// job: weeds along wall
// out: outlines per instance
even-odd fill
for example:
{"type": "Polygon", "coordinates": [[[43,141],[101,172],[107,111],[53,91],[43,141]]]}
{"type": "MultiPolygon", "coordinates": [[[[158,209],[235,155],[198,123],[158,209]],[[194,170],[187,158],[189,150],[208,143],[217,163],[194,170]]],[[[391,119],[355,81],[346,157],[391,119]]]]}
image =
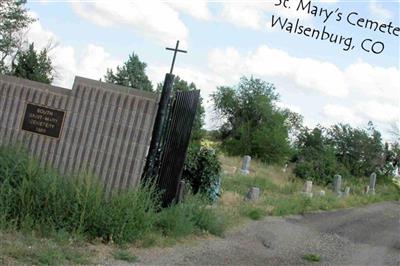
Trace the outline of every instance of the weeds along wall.
{"type": "MultiPolygon", "coordinates": [[[[152,93],[78,77],[75,78],[72,90],[8,76],[0,75],[0,145],[23,145],[44,164],[49,165],[59,170],[61,174],[71,173],[83,170],[87,170],[101,178],[108,191],[112,188],[124,188],[138,184],[144,166],[158,104],[158,96],[152,93]],[[49,110],[50,114],[54,111],[64,115],[59,124],[59,133],[56,137],[27,130],[24,127],[26,118],[33,114],[27,114],[29,105],[39,108],[33,116],[38,115],[38,110],[49,110]]],[[[36,123],[43,123],[50,128],[55,127],[50,122],[56,118],[43,117],[39,115],[43,121],[31,120],[36,123]]]]}

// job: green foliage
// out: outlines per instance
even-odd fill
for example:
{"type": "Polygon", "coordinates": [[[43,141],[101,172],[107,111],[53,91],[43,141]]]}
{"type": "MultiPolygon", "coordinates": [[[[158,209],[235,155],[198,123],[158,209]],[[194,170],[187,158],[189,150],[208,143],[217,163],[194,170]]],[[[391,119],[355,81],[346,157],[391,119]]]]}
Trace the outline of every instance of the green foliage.
{"type": "Polygon", "coordinates": [[[305,260],[312,262],[317,262],[321,261],[321,257],[319,255],[315,254],[305,254],[302,258],[305,260]]]}
{"type": "Polygon", "coordinates": [[[226,220],[224,222],[223,216],[218,214],[214,209],[207,207],[207,201],[200,196],[191,196],[186,198],[184,202],[174,205],[167,209],[165,209],[160,213],[160,217],[157,224],[158,227],[165,235],[177,238],[189,235],[189,234],[207,232],[216,235],[221,236],[225,229],[226,220]]]}
{"type": "Polygon", "coordinates": [[[24,234],[15,233],[11,234],[1,234],[0,263],[2,256],[12,258],[19,263],[4,263],[7,265],[65,265],[87,265],[91,264],[90,257],[91,253],[86,250],[82,250],[77,243],[70,239],[65,243],[58,242],[51,239],[40,238],[28,233],[24,234]]]}
{"type": "Polygon", "coordinates": [[[38,162],[30,157],[24,150],[0,146],[0,230],[20,230],[26,232],[36,231],[45,236],[49,232],[58,232],[50,236],[56,239],[65,239],[65,234],[77,234],[91,239],[96,238],[101,238],[106,241],[113,241],[119,244],[136,242],[145,239],[149,235],[158,230],[175,237],[183,236],[196,232],[206,231],[212,234],[221,235],[224,229],[224,220],[212,209],[207,207],[207,201],[200,197],[190,197],[182,204],[172,206],[159,212],[159,196],[153,184],[143,184],[133,189],[112,193],[107,197],[102,185],[94,176],[84,173],[73,176],[62,176],[47,168],[42,168],[38,162]]]}
{"type": "Polygon", "coordinates": [[[118,249],[120,250],[117,250],[112,253],[114,258],[114,259],[119,260],[126,261],[132,263],[137,262],[138,258],[135,255],[131,254],[128,250],[124,250],[118,249]]]}
{"type": "Polygon", "coordinates": [[[112,69],[107,69],[106,75],[104,76],[105,82],[111,83],[115,84],[129,87],[140,90],[149,91],[154,91],[151,83],[145,72],[146,67],[147,67],[146,63],[140,61],[139,56],[133,53],[129,57],[127,61],[121,66],[117,66],[115,73],[112,69]]]}
{"type": "Polygon", "coordinates": [[[345,125],[341,124],[332,126],[328,133],[329,141],[334,149],[337,160],[349,170],[352,175],[358,177],[370,175],[373,171],[376,171],[385,164],[384,159],[382,155],[384,151],[384,146],[382,142],[381,134],[374,128],[372,123],[369,122],[367,130],[363,129],[353,128],[349,125],[345,125]]]}
{"type": "Polygon", "coordinates": [[[340,174],[344,177],[349,178],[352,176],[360,178],[364,176],[368,176],[373,172],[379,173],[381,179],[391,171],[385,168],[386,162],[391,158],[391,150],[383,145],[380,133],[369,123],[367,129],[353,128],[349,125],[337,124],[328,129],[317,127],[311,130],[306,128],[301,130],[296,142],[296,153],[293,159],[296,163],[295,174],[304,179],[309,179],[321,184],[327,184],[332,182],[335,174],[340,174]]]}
{"type": "Polygon", "coordinates": [[[199,192],[207,197],[209,200],[214,201],[217,196],[216,193],[219,185],[221,166],[216,153],[215,150],[209,148],[203,147],[199,148],[196,146],[192,146],[188,151],[182,175],[184,180],[186,180],[191,184],[192,189],[195,194],[199,192]]]}
{"type": "Polygon", "coordinates": [[[329,144],[328,139],[324,136],[324,132],[322,128],[314,128],[312,131],[304,130],[299,136],[297,143],[298,150],[294,172],[298,177],[309,180],[312,180],[317,183],[325,184],[332,183],[334,175],[339,174],[343,176],[348,176],[347,172],[337,160],[335,154],[333,147],[329,144]]]}
{"type": "Polygon", "coordinates": [[[278,99],[278,96],[273,85],[252,77],[250,78],[243,77],[236,87],[218,87],[217,92],[212,95],[215,108],[225,122],[221,127],[222,147],[231,155],[240,155],[247,154],[268,163],[278,163],[284,161],[290,153],[290,148],[288,138],[288,134],[287,113],[276,107],[275,103],[278,99]]]}
{"type": "Polygon", "coordinates": [[[60,176],[53,171],[43,168],[34,160],[28,157],[24,151],[1,147],[0,152],[0,225],[2,229],[13,227],[28,230],[66,230],[70,232],[77,232],[92,237],[101,237],[105,239],[112,239],[117,243],[132,242],[138,239],[144,234],[150,231],[156,220],[157,198],[154,187],[149,185],[143,185],[136,189],[125,191],[114,195],[107,201],[102,186],[95,177],[85,174],[69,177],[60,176]]]}
{"type": "Polygon", "coordinates": [[[42,49],[39,53],[34,49],[34,45],[35,44],[31,43],[26,51],[23,50],[18,52],[16,56],[16,62],[11,69],[13,69],[12,74],[18,77],[49,84],[52,82],[54,77],[53,72],[53,68],[51,60],[48,55],[47,49],[42,49]]]}
{"type": "Polygon", "coordinates": [[[151,231],[157,219],[156,212],[159,206],[155,204],[157,196],[154,187],[149,185],[145,185],[133,190],[134,191],[129,190],[116,194],[103,206],[104,212],[98,225],[97,224],[98,235],[108,236],[118,243],[130,242],[131,243],[141,239],[143,236],[151,231]]]}
{"type": "Polygon", "coordinates": [[[28,13],[28,11],[25,6],[27,0],[2,0],[0,3],[0,74],[9,73],[11,65],[6,62],[14,62],[15,59],[15,55],[21,46],[23,42],[22,38],[23,32],[34,20],[28,13]]]}
{"type": "Polygon", "coordinates": [[[266,216],[266,212],[261,208],[256,207],[249,205],[243,205],[241,211],[241,213],[253,220],[259,220],[266,216]]]}

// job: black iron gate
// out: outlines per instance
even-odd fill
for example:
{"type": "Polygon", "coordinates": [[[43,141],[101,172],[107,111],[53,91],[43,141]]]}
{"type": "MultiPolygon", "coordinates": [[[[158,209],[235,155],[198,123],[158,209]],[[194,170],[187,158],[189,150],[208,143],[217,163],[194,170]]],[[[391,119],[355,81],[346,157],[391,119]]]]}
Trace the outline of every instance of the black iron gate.
{"type": "Polygon", "coordinates": [[[168,111],[168,116],[166,120],[165,126],[162,131],[162,135],[159,146],[159,152],[155,159],[156,163],[152,166],[155,168],[155,176],[158,189],[162,192],[162,205],[166,206],[172,203],[176,197],[183,169],[191,132],[200,96],[200,90],[192,91],[176,92],[173,98],[168,111]]]}

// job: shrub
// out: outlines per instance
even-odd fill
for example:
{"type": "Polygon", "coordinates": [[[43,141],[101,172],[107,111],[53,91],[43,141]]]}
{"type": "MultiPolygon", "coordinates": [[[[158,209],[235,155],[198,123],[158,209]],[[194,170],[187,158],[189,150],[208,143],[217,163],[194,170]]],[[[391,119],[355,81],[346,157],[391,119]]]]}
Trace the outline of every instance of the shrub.
{"type": "Polygon", "coordinates": [[[156,220],[156,210],[158,206],[158,197],[153,186],[145,184],[134,189],[130,189],[117,194],[113,194],[109,199],[106,198],[103,186],[96,177],[85,173],[69,177],[58,175],[51,169],[41,167],[37,161],[29,157],[24,150],[0,147],[0,229],[12,228],[30,230],[65,230],[71,233],[83,234],[89,237],[101,237],[107,239],[114,239],[117,243],[132,242],[141,237],[152,229],[156,220]]]}
{"type": "Polygon", "coordinates": [[[37,161],[28,156],[25,150],[0,147],[0,230],[11,228],[12,229],[43,232],[60,232],[93,238],[98,237],[108,240],[112,240],[119,244],[146,239],[147,235],[158,229],[168,236],[181,237],[193,233],[206,231],[212,234],[221,235],[224,230],[224,220],[218,215],[214,209],[207,207],[207,200],[200,196],[190,196],[182,203],[160,211],[159,195],[153,184],[143,184],[135,188],[113,193],[107,197],[102,185],[95,176],[85,173],[68,177],[59,175],[51,169],[41,167],[37,161]]]}
{"type": "Polygon", "coordinates": [[[188,152],[183,172],[183,178],[189,182],[192,188],[194,194],[199,192],[207,197],[210,201],[215,201],[219,195],[220,177],[221,166],[219,161],[217,155],[214,150],[209,148],[203,147],[200,148],[192,147],[188,152]]]}
{"type": "Polygon", "coordinates": [[[90,235],[97,235],[108,239],[110,238],[117,243],[134,242],[142,238],[143,236],[151,231],[156,221],[156,212],[159,207],[157,203],[158,195],[153,185],[145,184],[136,188],[127,190],[113,195],[108,201],[104,202],[103,210],[100,214],[100,216],[94,216],[94,220],[97,224],[93,224],[93,229],[97,231],[90,235]]]}
{"type": "Polygon", "coordinates": [[[160,213],[158,223],[157,221],[157,226],[165,235],[175,237],[182,237],[194,233],[208,232],[212,234],[220,236],[223,234],[225,227],[225,223],[223,216],[219,215],[215,210],[207,206],[207,200],[197,194],[196,196],[189,196],[184,202],[174,205],[169,208],[165,209],[160,213]]]}

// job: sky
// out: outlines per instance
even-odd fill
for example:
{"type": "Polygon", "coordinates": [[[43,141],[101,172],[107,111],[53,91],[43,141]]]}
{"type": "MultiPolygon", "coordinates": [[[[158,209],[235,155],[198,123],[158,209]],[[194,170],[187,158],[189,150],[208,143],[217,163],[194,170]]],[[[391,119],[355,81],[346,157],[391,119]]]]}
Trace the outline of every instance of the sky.
{"type": "Polygon", "coordinates": [[[27,32],[27,38],[39,48],[51,46],[51,57],[56,68],[55,85],[71,89],[75,75],[98,80],[103,77],[107,70],[123,63],[133,51],[147,66],[146,72],[154,86],[163,81],[165,73],[169,71],[173,54],[164,47],[174,47],[177,40],[181,42],[181,48],[189,50],[187,54],[178,54],[174,74],[190,82],[194,82],[200,90],[206,110],[205,129],[215,129],[221,122],[215,114],[210,96],[218,86],[235,86],[242,76],[252,76],[274,84],[280,96],[279,106],[303,114],[305,124],[310,127],[317,125],[327,126],[337,123],[348,123],[355,127],[366,127],[371,120],[387,140],[391,138],[389,132],[400,119],[400,31],[393,30],[400,25],[400,1],[349,0],[313,1],[308,5],[309,0],[275,0],[269,1],[257,0],[205,1],[199,0],[147,1],[54,1],[48,0],[28,1],[29,12],[37,19],[27,32]],[[295,32],[295,24],[311,30],[325,31],[325,39],[310,37],[295,32]],[[367,25],[379,25],[382,32],[370,29],[367,25]],[[291,33],[288,26],[293,23],[291,33]],[[285,27],[280,26],[286,21],[285,27]]]}

